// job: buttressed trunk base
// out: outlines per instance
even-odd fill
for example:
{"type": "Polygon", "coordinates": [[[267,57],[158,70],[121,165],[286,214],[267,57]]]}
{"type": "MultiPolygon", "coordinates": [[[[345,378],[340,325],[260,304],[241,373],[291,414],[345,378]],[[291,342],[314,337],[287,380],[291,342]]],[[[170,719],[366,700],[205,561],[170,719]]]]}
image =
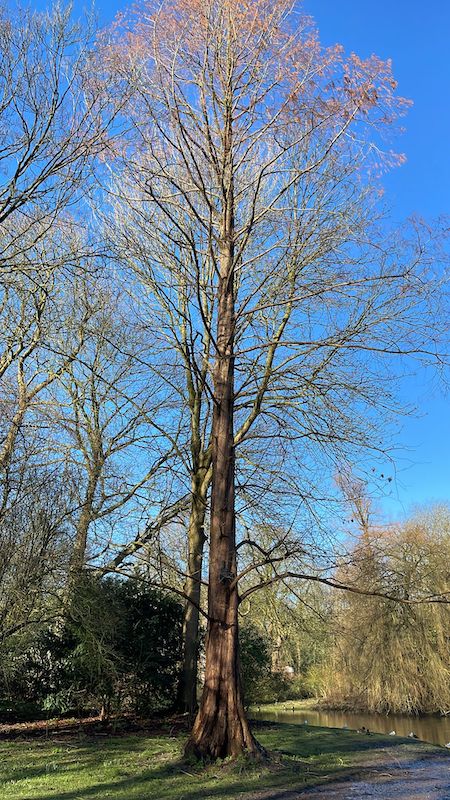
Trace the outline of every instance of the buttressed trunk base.
{"type": "Polygon", "coordinates": [[[244,710],[239,676],[236,625],[214,621],[210,626],[207,645],[208,660],[201,706],[186,748],[186,754],[206,760],[214,760],[230,756],[235,757],[246,754],[254,759],[264,756],[264,750],[256,741],[251,732],[244,710]]]}

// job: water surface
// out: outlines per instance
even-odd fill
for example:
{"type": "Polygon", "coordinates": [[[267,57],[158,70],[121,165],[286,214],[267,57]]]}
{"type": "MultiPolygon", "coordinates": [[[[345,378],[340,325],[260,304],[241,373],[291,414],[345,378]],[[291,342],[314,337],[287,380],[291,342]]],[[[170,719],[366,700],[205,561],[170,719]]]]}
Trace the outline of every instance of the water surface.
{"type": "Polygon", "coordinates": [[[450,715],[441,717],[432,715],[420,716],[412,716],[397,714],[385,715],[306,709],[292,711],[292,705],[290,706],[280,703],[279,711],[265,711],[262,706],[260,711],[252,710],[252,718],[270,721],[288,722],[292,724],[305,724],[305,720],[308,725],[338,728],[361,729],[363,726],[373,732],[387,734],[394,730],[397,736],[406,737],[412,732],[421,740],[435,744],[444,745],[450,742],[450,715]]]}

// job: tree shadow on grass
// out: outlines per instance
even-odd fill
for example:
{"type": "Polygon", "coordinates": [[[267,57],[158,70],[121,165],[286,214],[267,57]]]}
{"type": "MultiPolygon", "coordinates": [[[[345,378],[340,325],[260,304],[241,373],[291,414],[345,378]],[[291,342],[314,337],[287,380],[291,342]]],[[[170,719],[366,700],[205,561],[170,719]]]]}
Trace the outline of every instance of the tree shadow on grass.
{"type": "MultiPolygon", "coordinates": [[[[139,774],[95,784],[88,787],[57,793],[53,790],[39,796],[33,795],[33,800],[84,800],[109,798],[117,800],[204,800],[208,798],[235,797],[241,793],[252,794],[262,790],[273,790],[271,797],[281,799],[286,792],[293,791],[299,792],[312,786],[342,780],[355,774],[355,767],[345,764],[343,758],[359,751],[369,751],[378,745],[376,738],[359,736],[345,731],[337,739],[336,730],[311,729],[306,731],[298,726],[284,724],[272,725],[257,725],[255,732],[262,742],[274,754],[273,762],[267,765],[231,764],[220,764],[201,769],[182,760],[174,760],[151,769],[146,768],[139,774]]],[[[382,739],[382,747],[391,746],[390,740],[382,739]]],[[[122,742],[122,749],[129,749],[129,742],[122,742]]]]}
{"type": "Polygon", "coordinates": [[[359,734],[355,731],[333,728],[325,728],[310,726],[302,726],[286,723],[253,725],[253,730],[257,738],[260,736],[263,744],[286,755],[308,757],[321,754],[332,754],[340,756],[350,755],[359,752],[370,751],[380,747],[384,749],[397,746],[404,741],[408,741],[408,744],[415,744],[420,747],[421,743],[404,740],[398,737],[392,739],[380,734],[359,734]]]}
{"type": "MultiPolygon", "coordinates": [[[[206,787],[201,777],[190,777],[180,770],[179,777],[176,773],[176,766],[174,766],[170,775],[158,770],[145,773],[138,777],[131,777],[120,780],[97,784],[83,789],[76,789],[72,791],[56,792],[51,788],[45,794],[37,795],[33,792],[31,800],[102,800],[106,798],[113,800],[214,800],[225,796],[230,799],[245,794],[251,795],[259,791],[272,789],[277,792],[273,797],[282,797],[287,789],[298,792],[318,783],[291,771],[281,774],[268,774],[257,780],[245,776],[235,780],[231,779],[227,781],[221,778],[220,785],[214,785],[213,781],[206,787]]],[[[339,775],[333,778],[342,780],[347,770],[341,768],[339,775]]],[[[23,795],[21,800],[29,800],[23,795]]]]}
{"type": "MultiPolygon", "coordinates": [[[[246,762],[235,764],[228,763],[212,765],[203,769],[179,759],[149,768],[147,763],[141,770],[138,763],[127,765],[123,772],[139,773],[103,782],[97,781],[91,786],[58,792],[55,788],[49,789],[40,795],[32,794],[33,800],[116,800],[202,800],[225,797],[234,798],[242,794],[254,795],[261,791],[274,792],[267,796],[267,800],[285,800],[292,791],[298,793],[318,785],[328,785],[351,778],[360,773],[364,766],[353,761],[357,752],[366,754],[372,751],[386,754],[386,748],[398,747],[398,743],[380,736],[365,736],[352,732],[318,728],[306,730],[300,726],[285,724],[255,725],[255,734],[273,755],[273,761],[267,765],[250,765],[246,762]]],[[[133,738],[105,743],[99,754],[99,747],[88,748],[86,761],[80,756],[80,767],[85,771],[93,768],[105,758],[119,752],[136,753],[144,751],[148,738],[133,738]]],[[[381,758],[377,765],[379,769],[383,766],[381,758]]]]}
{"type": "Polygon", "coordinates": [[[100,740],[86,740],[78,744],[45,740],[29,742],[8,743],[8,747],[0,746],[0,784],[5,784],[11,781],[15,783],[36,779],[47,778],[54,773],[56,779],[62,775],[66,776],[72,773],[94,770],[101,767],[107,759],[113,761],[117,756],[137,754],[145,754],[149,741],[149,737],[128,737],[127,739],[119,738],[100,740]],[[23,764],[24,758],[29,763],[23,764]],[[19,750],[17,754],[15,744],[19,750]]]}

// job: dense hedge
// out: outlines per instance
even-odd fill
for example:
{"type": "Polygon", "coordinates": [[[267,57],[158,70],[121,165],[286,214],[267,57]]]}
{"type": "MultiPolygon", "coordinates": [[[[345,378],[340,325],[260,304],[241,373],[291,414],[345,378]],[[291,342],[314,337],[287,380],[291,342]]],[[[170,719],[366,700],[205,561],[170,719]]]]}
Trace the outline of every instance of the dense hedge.
{"type": "Polygon", "coordinates": [[[1,653],[0,688],[0,714],[7,719],[70,713],[125,711],[129,710],[147,714],[166,709],[174,703],[180,666],[182,638],[182,606],[169,595],[146,587],[140,583],[109,578],[100,580],[86,576],[76,588],[70,609],[63,618],[46,627],[42,625],[32,636],[28,630],[26,635],[13,637],[1,653]]]}

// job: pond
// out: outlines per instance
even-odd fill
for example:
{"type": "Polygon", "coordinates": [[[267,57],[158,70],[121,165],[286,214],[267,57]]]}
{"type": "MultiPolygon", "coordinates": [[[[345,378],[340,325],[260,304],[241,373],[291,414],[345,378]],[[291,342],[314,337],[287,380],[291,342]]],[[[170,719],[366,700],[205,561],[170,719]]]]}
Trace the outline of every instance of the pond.
{"type": "Polygon", "coordinates": [[[374,714],[337,711],[319,710],[311,708],[297,709],[293,706],[280,703],[278,711],[265,711],[263,706],[260,711],[253,709],[251,716],[255,719],[270,721],[286,722],[304,725],[306,720],[308,725],[338,728],[361,729],[363,726],[373,732],[387,734],[394,730],[397,736],[406,737],[412,732],[421,740],[438,745],[444,745],[450,742],[450,716],[436,716],[432,715],[416,716],[393,714],[386,716],[374,714]]]}

